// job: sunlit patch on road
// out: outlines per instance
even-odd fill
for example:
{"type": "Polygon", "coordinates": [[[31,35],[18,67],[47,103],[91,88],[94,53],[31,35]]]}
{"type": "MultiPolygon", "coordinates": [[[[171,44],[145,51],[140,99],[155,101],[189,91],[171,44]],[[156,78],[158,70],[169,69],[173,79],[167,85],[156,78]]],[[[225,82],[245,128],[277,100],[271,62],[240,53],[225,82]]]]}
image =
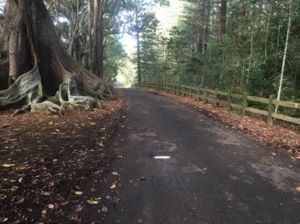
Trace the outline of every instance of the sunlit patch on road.
{"type": "Polygon", "coordinates": [[[171,156],[165,156],[160,155],[152,157],[157,160],[167,160],[171,158],[171,156]]]}

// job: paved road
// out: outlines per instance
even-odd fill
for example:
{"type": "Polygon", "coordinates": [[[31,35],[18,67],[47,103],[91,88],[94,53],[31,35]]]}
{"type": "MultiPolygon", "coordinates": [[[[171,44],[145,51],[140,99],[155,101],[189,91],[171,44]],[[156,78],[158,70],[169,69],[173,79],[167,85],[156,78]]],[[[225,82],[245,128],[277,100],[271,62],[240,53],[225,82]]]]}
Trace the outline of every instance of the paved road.
{"type": "Polygon", "coordinates": [[[120,190],[121,201],[118,207],[105,219],[105,223],[124,223],[133,224],[137,223],[152,224],[200,224],[204,223],[213,224],[225,223],[232,224],[276,223],[293,224],[300,223],[300,193],[295,192],[295,187],[300,185],[300,164],[283,153],[279,153],[258,143],[244,135],[230,129],[226,129],[223,125],[200,113],[156,95],[149,94],[137,89],[130,89],[124,91],[129,100],[130,108],[125,126],[119,134],[126,140],[119,146],[124,158],[114,163],[115,168],[120,170],[122,186],[120,190]]]}

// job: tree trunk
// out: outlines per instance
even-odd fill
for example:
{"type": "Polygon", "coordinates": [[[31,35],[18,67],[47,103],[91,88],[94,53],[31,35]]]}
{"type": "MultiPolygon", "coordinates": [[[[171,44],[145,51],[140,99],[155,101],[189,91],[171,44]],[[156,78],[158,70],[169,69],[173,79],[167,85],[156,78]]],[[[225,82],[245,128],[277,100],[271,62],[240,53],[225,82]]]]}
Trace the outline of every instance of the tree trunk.
{"type": "MultiPolygon", "coordinates": [[[[279,86],[277,96],[277,100],[280,100],[282,91],[283,82],[283,78],[285,70],[286,61],[288,48],[289,39],[291,26],[292,16],[292,0],[289,0],[289,13],[288,24],[286,38],[284,51],[283,55],[282,66],[280,76],[279,86]]],[[[276,114],[278,111],[278,105],[276,105],[275,112],[276,114]]]]}
{"type": "Polygon", "coordinates": [[[135,14],[136,31],[137,50],[137,73],[138,83],[140,86],[142,82],[142,78],[141,63],[141,49],[140,32],[141,34],[140,29],[138,21],[139,14],[137,8],[135,14]]]}
{"type": "Polygon", "coordinates": [[[252,28],[251,26],[250,37],[250,53],[249,58],[248,67],[245,83],[245,87],[247,87],[249,82],[249,80],[251,73],[252,68],[253,54],[253,47],[254,37],[254,33],[252,29],[252,28]]]}
{"type": "Polygon", "coordinates": [[[220,43],[224,34],[225,34],[226,28],[226,23],[227,7],[227,0],[221,0],[220,13],[219,27],[218,38],[218,42],[220,43]]]}
{"type": "Polygon", "coordinates": [[[138,79],[138,83],[140,86],[142,81],[141,62],[141,49],[140,36],[140,32],[138,31],[136,32],[137,48],[137,73],[138,79]]]}
{"type": "Polygon", "coordinates": [[[270,26],[271,18],[273,13],[273,9],[274,7],[275,1],[272,1],[272,5],[270,6],[270,10],[268,15],[266,28],[265,41],[265,62],[266,64],[268,53],[268,44],[269,34],[270,26]]]}
{"type": "Polygon", "coordinates": [[[97,76],[102,78],[103,76],[103,0],[95,0],[94,5],[94,50],[93,67],[93,71],[97,76]]]}
{"type": "Polygon", "coordinates": [[[31,62],[32,58],[30,56],[30,48],[28,48],[26,23],[29,23],[26,19],[26,9],[27,5],[26,1],[18,0],[17,3],[19,4],[10,4],[10,1],[8,1],[7,8],[7,17],[11,22],[8,24],[6,24],[5,31],[6,32],[10,24],[11,26],[10,33],[6,40],[8,43],[8,48],[10,65],[9,70],[9,83],[10,85],[22,74],[29,70],[32,66],[31,62]]]}
{"type": "Polygon", "coordinates": [[[204,47],[204,42],[203,38],[204,36],[203,27],[200,26],[199,29],[197,36],[197,42],[196,44],[197,48],[197,52],[203,53],[204,52],[203,45],[204,47]]]}
{"type": "Polygon", "coordinates": [[[92,30],[92,26],[93,22],[92,17],[93,19],[93,15],[92,10],[93,12],[92,0],[87,0],[88,20],[88,52],[87,57],[88,57],[87,61],[87,65],[86,65],[90,72],[91,70],[92,72],[92,65],[91,61],[93,57],[93,48],[92,35],[93,37],[92,30]]]}
{"type": "MultiPolygon", "coordinates": [[[[41,97],[46,98],[53,96],[57,96],[60,106],[67,102],[74,104],[80,102],[80,104],[88,104],[96,102],[95,98],[101,99],[107,97],[110,92],[106,87],[102,80],[82,68],[66,51],[62,46],[57,35],[49,14],[44,4],[43,0],[7,0],[6,20],[4,46],[8,46],[9,58],[9,75],[12,85],[7,89],[0,91],[0,108],[11,106],[17,104],[31,103],[31,101],[41,97]]],[[[0,81],[5,74],[0,73],[0,81]]],[[[1,62],[0,64],[0,70],[3,70],[1,62]]]]}
{"type": "Polygon", "coordinates": [[[206,10],[205,17],[205,30],[203,40],[204,40],[203,45],[203,52],[204,54],[207,49],[207,45],[209,38],[210,32],[209,28],[210,30],[210,26],[209,22],[210,24],[211,10],[211,4],[210,0],[206,0],[206,5],[205,5],[206,10]]]}

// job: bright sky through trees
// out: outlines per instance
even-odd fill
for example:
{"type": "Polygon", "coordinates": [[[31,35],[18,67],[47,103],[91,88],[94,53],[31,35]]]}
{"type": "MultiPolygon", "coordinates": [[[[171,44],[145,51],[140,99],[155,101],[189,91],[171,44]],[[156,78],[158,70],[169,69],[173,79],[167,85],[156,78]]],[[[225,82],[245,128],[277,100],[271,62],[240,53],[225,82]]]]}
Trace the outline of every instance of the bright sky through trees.
{"type": "MultiPolygon", "coordinates": [[[[169,6],[158,6],[154,8],[156,16],[159,21],[160,33],[161,31],[164,35],[168,35],[168,32],[170,28],[174,26],[177,22],[179,17],[182,12],[183,8],[183,2],[179,0],[172,0],[168,1],[170,2],[169,6]]],[[[128,54],[131,54],[136,52],[136,42],[135,38],[128,34],[124,34],[121,40],[122,43],[125,50],[128,54]]]]}

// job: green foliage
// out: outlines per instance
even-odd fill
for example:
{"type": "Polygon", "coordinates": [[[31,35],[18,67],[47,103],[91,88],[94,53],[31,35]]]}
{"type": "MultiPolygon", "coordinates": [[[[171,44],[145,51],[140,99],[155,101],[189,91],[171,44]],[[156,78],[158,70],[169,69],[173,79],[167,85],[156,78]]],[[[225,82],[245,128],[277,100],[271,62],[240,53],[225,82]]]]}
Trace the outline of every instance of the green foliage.
{"type": "MultiPolygon", "coordinates": [[[[226,32],[218,42],[219,16],[219,5],[216,1],[202,0],[197,1],[185,0],[186,3],[184,13],[178,26],[173,28],[167,37],[163,37],[158,33],[152,34],[152,39],[148,39],[144,44],[145,48],[156,50],[155,59],[148,56],[152,61],[152,66],[144,68],[144,73],[147,80],[161,80],[211,88],[217,88],[223,90],[231,90],[235,92],[242,92],[246,91],[251,95],[267,97],[272,94],[276,95],[278,88],[286,37],[289,13],[288,6],[288,1],[281,0],[261,1],[254,1],[248,0],[242,1],[228,0],[227,11],[226,32]],[[156,67],[160,68],[152,76],[151,73],[156,67]],[[161,48],[165,44],[167,48],[161,48]],[[159,41],[164,38],[164,42],[159,41]]],[[[288,44],[288,50],[286,67],[284,73],[282,99],[292,99],[299,100],[300,94],[300,0],[293,0],[293,8],[291,34],[288,44]]]]}
{"type": "Polygon", "coordinates": [[[122,45],[115,36],[111,36],[107,38],[105,55],[104,56],[104,63],[105,77],[109,83],[111,83],[115,82],[120,68],[123,64],[123,61],[127,56],[124,50],[122,45]]]}

